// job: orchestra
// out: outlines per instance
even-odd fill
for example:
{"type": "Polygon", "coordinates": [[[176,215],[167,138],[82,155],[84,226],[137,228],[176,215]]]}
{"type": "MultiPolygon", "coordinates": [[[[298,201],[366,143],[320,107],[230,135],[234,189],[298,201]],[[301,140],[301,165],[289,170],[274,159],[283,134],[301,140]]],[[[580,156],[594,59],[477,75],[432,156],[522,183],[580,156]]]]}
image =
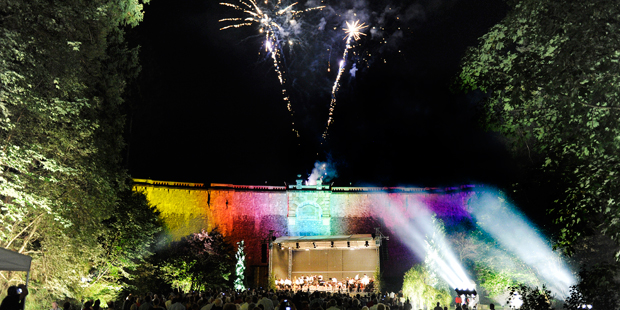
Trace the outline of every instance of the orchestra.
{"type": "Polygon", "coordinates": [[[280,290],[296,290],[319,291],[342,292],[352,293],[357,292],[372,292],[375,280],[364,274],[361,278],[358,273],[355,277],[338,280],[337,278],[330,278],[324,279],[323,275],[305,275],[291,279],[282,279],[282,278],[275,280],[276,287],[280,290]]]}

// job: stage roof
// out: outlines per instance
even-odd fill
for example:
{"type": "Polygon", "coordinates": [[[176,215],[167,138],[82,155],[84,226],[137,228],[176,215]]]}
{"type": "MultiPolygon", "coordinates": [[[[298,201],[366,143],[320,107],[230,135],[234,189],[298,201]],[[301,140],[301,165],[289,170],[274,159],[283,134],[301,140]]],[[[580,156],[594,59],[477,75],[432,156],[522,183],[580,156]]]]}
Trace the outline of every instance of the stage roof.
{"type": "Polygon", "coordinates": [[[288,236],[278,237],[274,242],[274,244],[278,244],[282,247],[290,247],[294,249],[306,249],[310,248],[315,249],[338,248],[359,248],[366,247],[375,248],[377,247],[376,243],[371,234],[354,234],[350,235],[319,236],[288,236]],[[300,247],[296,247],[298,243],[300,247]],[[332,246],[332,242],[335,244],[332,246]]]}
{"type": "Polygon", "coordinates": [[[371,234],[353,234],[351,235],[346,235],[324,236],[287,236],[279,237],[274,241],[275,243],[296,242],[303,242],[326,241],[369,241],[373,239],[371,234]]]}

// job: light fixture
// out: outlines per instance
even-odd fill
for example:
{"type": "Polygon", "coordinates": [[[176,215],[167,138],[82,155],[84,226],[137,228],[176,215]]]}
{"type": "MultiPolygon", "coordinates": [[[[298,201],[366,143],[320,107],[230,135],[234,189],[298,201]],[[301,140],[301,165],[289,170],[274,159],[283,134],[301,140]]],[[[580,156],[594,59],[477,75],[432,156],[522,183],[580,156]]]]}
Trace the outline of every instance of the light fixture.
{"type": "Polygon", "coordinates": [[[347,241],[347,247],[350,247],[350,241],[347,241]]]}
{"type": "Polygon", "coordinates": [[[473,296],[477,295],[477,293],[475,289],[463,288],[455,288],[456,293],[460,296],[461,295],[473,295],[473,296]]]}
{"type": "Polygon", "coordinates": [[[316,248],[316,243],[314,242],[312,243],[314,248],[316,248]]]}
{"type": "Polygon", "coordinates": [[[331,241],[331,246],[333,249],[334,245],[334,241],[331,241]]]}
{"type": "Polygon", "coordinates": [[[299,249],[300,247],[299,243],[297,241],[296,246],[296,248],[299,249]]]}

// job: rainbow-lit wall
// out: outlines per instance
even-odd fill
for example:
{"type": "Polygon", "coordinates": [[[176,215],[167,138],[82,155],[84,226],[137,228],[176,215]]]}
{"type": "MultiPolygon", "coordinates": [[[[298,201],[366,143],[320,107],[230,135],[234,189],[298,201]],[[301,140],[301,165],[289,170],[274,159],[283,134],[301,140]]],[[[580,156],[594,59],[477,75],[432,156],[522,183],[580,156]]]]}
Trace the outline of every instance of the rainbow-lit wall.
{"type": "Polygon", "coordinates": [[[225,184],[212,184],[208,186],[197,183],[183,183],[135,179],[134,190],[144,192],[149,200],[159,211],[174,238],[178,239],[192,233],[216,228],[232,242],[245,240],[248,266],[252,266],[254,283],[260,283],[265,280],[267,263],[261,260],[261,246],[267,238],[270,230],[274,230],[276,236],[369,234],[374,232],[376,227],[380,227],[383,233],[391,237],[388,246],[390,261],[400,262],[383,271],[388,276],[401,274],[419,260],[394,234],[404,217],[412,219],[423,209],[429,209],[449,224],[456,223],[469,216],[467,202],[473,193],[472,186],[444,189],[404,187],[381,188],[369,187],[332,187],[323,185],[307,186],[298,185],[280,186],[252,186],[225,184]]]}

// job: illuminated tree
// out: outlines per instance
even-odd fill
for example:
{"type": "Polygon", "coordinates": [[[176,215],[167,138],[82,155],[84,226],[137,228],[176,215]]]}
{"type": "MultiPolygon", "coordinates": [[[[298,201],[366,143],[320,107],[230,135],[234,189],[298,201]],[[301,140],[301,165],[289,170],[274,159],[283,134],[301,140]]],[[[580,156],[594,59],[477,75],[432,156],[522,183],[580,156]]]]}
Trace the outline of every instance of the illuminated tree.
{"type": "Polygon", "coordinates": [[[546,178],[558,180],[557,184],[563,184],[552,211],[557,223],[561,225],[558,244],[570,253],[574,244],[590,229],[599,230],[616,240],[620,240],[620,207],[618,197],[620,193],[620,127],[618,121],[620,117],[620,52],[617,47],[620,40],[620,6],[615,2],[586,1],[516,0],[507,17],[481,38],[478,46],[469,50],[463,61],[460,81],[463,88],[468,90],[477,89],[488,95],[484,101],[485,122],[489,129],[499,131],[512,142],[515,149],[522,151],[534,162],[538,153],[542,158],[538,164],[548,174],[546,178]]]}
{"type": "Polygon", "coordinates": [[[517,285],[510,288],[510,294],[506,304],[511,307],[526,310],[547,310],[551,309],[552,302],[551,292],[543,285],[541,289],[537,287],[533,288],[523,285],[517,285]]]}
{"type": "Polygon", "coordinates": [[[427,235],[425,239],[426,253],[427,253],[424,262],[424,266],[427,271],[428,269],[428,284],[435,287],[441,282],[438,276],[439,271],[439,267],[437,264],[437,259],[444,259],[440,240],[445,240],[446,235],[445,232],[445,226],[442,220],[433,215],[432,217],[433,233],[432,235],[427,235]]]}
{"type": "Polygon", "coordinates": [[[416,264],[409,270],[404,275],[402,291],[405,298],[409,299],[414,309],[429,308],[436,302],[440,302],[444,305],[449,305],[452,299],[448,290],[444,288],[439,289],[433,286],[432,283],[438,281],[432,277],[432,276],[428,269],[422,264],[416,264]]]}
{"type": "Polygon", "coordinates": [[[450,287],[438,275],[441,269],[437,264],[437,259],[446,259],[442,256],[444,243],[439,240],[449,240],[462,265],[468,268],[478,286],[478,292],[489,298],[499,302],[508,292],[510,286],[520,283],[525,283],[537,286],[540,282],[532,269],[514,255],[507,252],[493,240],[487,237],[478,229],[466,232],[458,232],[447,236],[444,224],[440,219],[433,217],[434,234],[426,236],[427,254],[423,266],[428,273],[425,283],[437,289],[449,291],[450,287]],[[480,288],[484,289],[488,295],[484,294],[480,288]]]}
{"type": "Polygon", "coordinates": [[[204,231],[187,236],[178,241],[170,243],[167,247],[160,249],[151,260],[153,265],[158,266],[164,271],[161,280],[176,288],[180,288],[186,291],[195,290],[202,290],[212,288],[229,288],[232,283],[230,277],[234,267],[234,253],[232,247],[218,231],[215,229],[208,233],[204,231]]]}
{"type": "Polygon", "coordinates": [[[245,290],[244,280],[245,272],[245,261],[244,244],[244,240],[237,242],[238,248],[237,252],[235,258],[236,256],[237,261],[235,269],[236,273],[236,278],[234,282],[234,290],[245,290]]]}
{"type": "Polygon", "coordinates": [[[542,284],[534,269],[525,263],[514,254],[510,253],[504,249],[494,240],[485,235],[481,230],[474,230],[466,233],[461,232],[450,235],[450,240],[453,245],[459,259],[463,265],[468,266],[471,272],[475,277],[478,288],[478,293],[481,294],[481,299],[487,297],[497,302],[503,302],[503,299],[509,291],[509,287],[516,285],[520,283],[536,286],[542,284]]]}
{"type": "MultiPolygon", "coordinates": [[[[0,246],[33,256],[31,287],[42,294],[30,294],[29,303],[35,302],[46,292],[58,298],[110,295],[121,285],[117,281],[144,256],[159,226],[156,215],[140,195],[131,193],[130,178],[121,166],[123,143],[123,93],[129,82],[137,76],[140,68],[137,62],[137,49],[129,49],[124,39],[124,26],[136,26],[143,16],[142,5],[138,0],[50,1],[0,1],[0,246]]],[[[0,289],[23,279],[7,278],[6,272],[0,279],[0,289]]]]}
{"type": "Polygon", "coordinates": [[[383,274],[380,269],[380,266],[377,266],[373,275],[374,280],[373,285],[373,292],[380,295],[382,287],[384,285],[383,280],[383,274]]]}
{"type": "Polygon", "coordinates": [[[268,289],[272,291],[276,291],[277,290],[275,274],[273,274],[269,277],[268,288],[268,289]]]}

